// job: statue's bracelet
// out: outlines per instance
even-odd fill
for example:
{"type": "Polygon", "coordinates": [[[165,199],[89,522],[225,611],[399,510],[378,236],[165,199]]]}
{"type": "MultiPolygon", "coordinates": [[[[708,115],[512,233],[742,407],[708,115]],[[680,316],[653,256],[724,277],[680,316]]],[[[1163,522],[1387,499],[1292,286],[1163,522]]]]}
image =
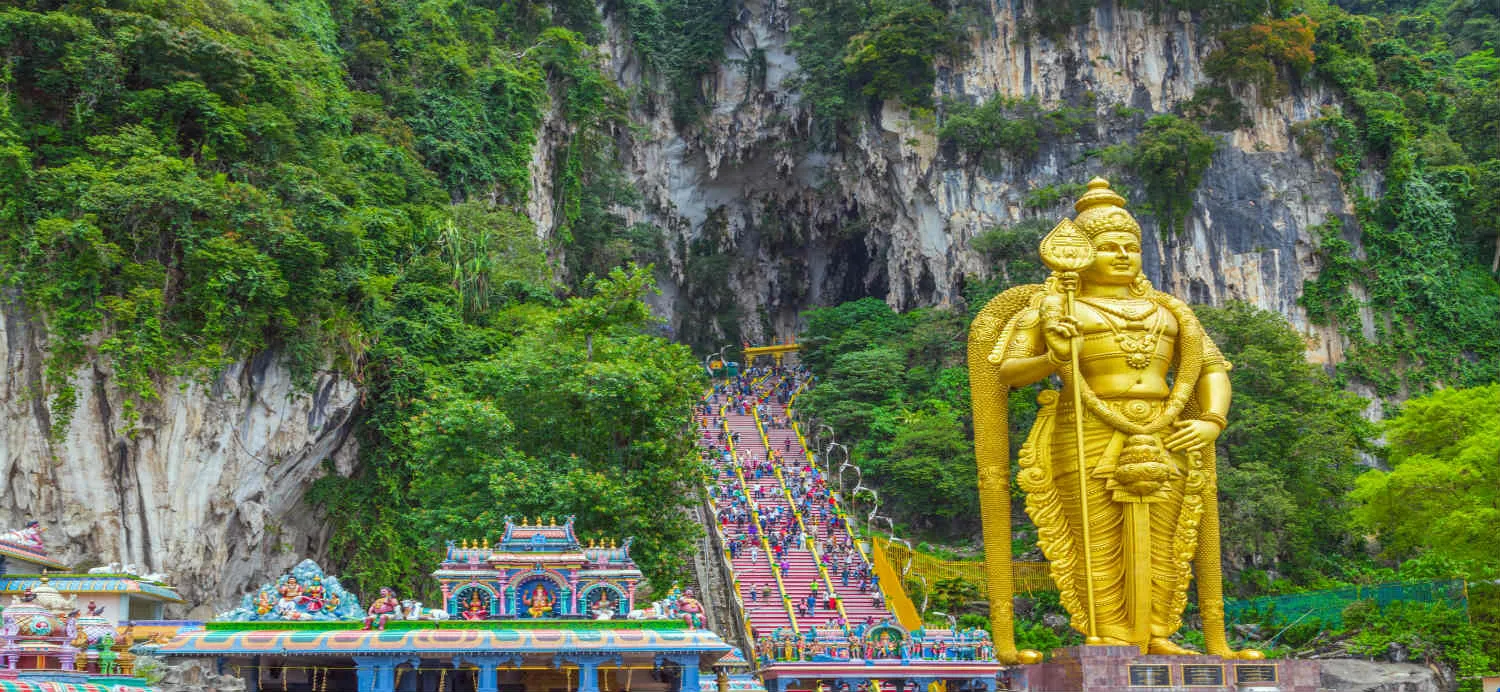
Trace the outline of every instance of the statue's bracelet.
{"type": "Polygon", "coordinates": [[[1210,412],[1203,412],[1198,415],[1198,419],[1205,421],[1212,422],[1218,425],[1221,431],[1227,428],[1227,419],[1222,415],[1210,412]]]}

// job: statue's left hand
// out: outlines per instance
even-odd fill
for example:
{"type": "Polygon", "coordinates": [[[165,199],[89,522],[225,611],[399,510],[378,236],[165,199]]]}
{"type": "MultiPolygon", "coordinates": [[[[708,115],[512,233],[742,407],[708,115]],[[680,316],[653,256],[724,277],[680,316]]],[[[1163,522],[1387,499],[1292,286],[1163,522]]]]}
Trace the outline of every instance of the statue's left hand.
{"type": "Polygon", "coordinates": [[[1211,421],[1197,420],[1179,420],[1173,424],[1176,430],[1162,442],[1169,451],[1182,452],[1213,444],[1222,430],[1217,423],[1211,421]]]}

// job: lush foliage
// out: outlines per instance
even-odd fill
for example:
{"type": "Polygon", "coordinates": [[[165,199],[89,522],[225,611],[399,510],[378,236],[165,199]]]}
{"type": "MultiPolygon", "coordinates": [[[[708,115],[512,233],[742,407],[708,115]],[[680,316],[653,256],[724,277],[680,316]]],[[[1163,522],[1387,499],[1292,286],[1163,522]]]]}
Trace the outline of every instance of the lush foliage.
{"type": "Polygon", "coordinates": [[[417,322],[421,314],[454,310],[450,295],[411,295],[392,316],[411,327],[394,329],[376,349],[387,369],[378,381],[365,440],[373,446],[359,475],[350,480],[329,475],[314,488],[314,497],[346,520],[334,537],[334,546],[350,556],[351,573],[362,585],[415,581],[430,565],[429,551],[443,539],[489,537],[504,517],[577,515],[581,535],[587,538],[635,536],[634,555],[657,584],[679,576],[698,530],[683,509],[701,472],[691,445],[689,408],[700,392],[700,371],[686,347],[670,345],[649,334],[655,326],[640,298],[650,285],[645,273],[616,271],[584,297],[575,297],[556,307],[549,296],[519,298],[491,311],[494,330],[455,328],[439,335],[417,322]]]}
{"type": "Polygon", "coordinates": [[[1314,61],[1314,25],[1305,15],[1286,19],[1269,18],[1247,26],[1226,30],[1218,35],[1222,45],[1212,53],[1204,63],[1204,72],[1217,81],[1247,83],[1255,86],[1262,103],[1268,105],[1276,98],[1287,94],[1287,82],[1279,77],[1283,68],[1296,78],[1300,78],[1312,68],[1314,61]]]}
{"type": "MultiPolygon", "coordinates": [[[[1227,1],[1207,0],[1124,0],[1118,4],[1124,8],[1145,10],[1157,17],[1185,11],[1197,14],[1200,21],[1211,26],[1235,25],[1256,20],[1266,15],[1279,16],[1286,12],[1292,4],[1290,0],[1231,0],[1227,1]]],[[[1022,34],[1037,34],[1059,41],[1064,40],[1069,32],[1088,23],[1094,11],[1101,3],[1097,0],[1057,0],[1050,2],[1037,2],[1031,8],[1031,13],[1021,19],[1022,34]]]]}
{"type": "Polygon", "coordinates": [[[335,548],[362,589],[390,581],[420,587],[443,537],[481,536],[502,515],[578,513],[585,537],[632,535],[653,580],[676,577],[695,529],[676,508],[697,471],[687,438],[687,415],[698,381],[687,349],[666,344],[641,302],[649,273],[616,274],[597,286],[583,278],[658,251],[655,230],[623,224],[618,209],[635,203],[614,162],[614,133],[623,123],[624,97],[598,69],[592,45],[601,26],[592,3],[467,3],[432,0],[268,3],[250,0],[229,6],[163,2],[24,2],[0,10],[0,272],[48,331],[45,396],[56,433],[68,429],[74,372],[89,363],[125,395],[127,423],[147,416],[165,376],[210,376],[231,361],[262,354],[285,359],[302,382],[331,369],[362,385],[361,475],[320,480],[312,498],[332,511],[335,548]],[[531,164],[538,155],[553,162],[552,200],[561,223],[548,247],[520,211],[532,191],[531,164]],[[537,153],[537,134],[549,110],[559,120],[550,149],[537,153]],[[555,252],[570,286],[555,283],[545,252],[555,252]]]}
{"type": "Polygon", "coordinates": [[[1036,99],[1017,99],[994,97],[976,106],[956,101],[944,102],[944,121],[938,131],[939,139],[953,146],[986,168],[998,169],[1007,159],[1019,164],[1030,163],[1035,157],[1042,142],[1066,139],[1082,128],[1093,123],[1093,113],[1090,107],[1065,107],[1049,111],[1042,108],[1036,99]]]}
{"type": "Polygon", "coordinates": [[[801,398],[803,410],[832,426],[839,440],[847,445],[867,484],[880,488],[883,512],[920,530],[951,537],[977,530],[978,499],[974,481],[977,473],[968,429],[969,399],[966,372],[962,363],[966,325],[961,312],[929,308],[899,315],[878,299],[868,298],[806,313],[808,326],[798,341],[804,345],[803,360],[821,376],[821,382],[801,398]]]}
{"type": "Polygon", "coordinates": [[[1164,114],[1147,119],[1143,130],[1132,144],[1114,146],[1105,155],[1106,160],[1122,167],[1142,181],[1147,195],[1146,211],[1155,215],[1168,231],[1182,231],[1193,195],[1218,146],[1218,141],[1190,120],[1171,114],[1164,114]]]}
{"type": "Polygon", "coordinates": [[[1459,680],[1458,689],[1465,692],[1477,692],[1480,688],[1478,677],[1491,675],[1500,669],[1500,644],[1485,635],[1494,631],[1474,622],[1462,611],[1437,604],[1396,602],[1382,609],[1349,607],[1345,612],[1345,625],[1353,632],[1351,653],[1368,656],[1390,656],[1393,648],[1399,648],[1413,659],[1426,663],[1442,662],[1451,666],[1459,680]]]}
{"type": "Polygon", "coordinates": [[[1337,559],[1356,557],[1362,544],[1354,530],[1347,494],[1361,468],[1360,453],[1371,449],[1375,430],[1361,415],[1367,401],[1341,389],[1321,369],[1304,361],[1305,341],[1279,316],[1238,301],[1221,308],[1199,307],[1196,313],[1233,366],[1231,377],[1234,396],[1229,425],[1219,439],[1221,523],[1225,559],[1235,577],[1232,585],[1242,595],[1251,595],[1269,587],[1268,570],[1287,582],[1279,587],[1317,584],[1337,559]]]}
{"type": "Polygon", "coordinates": [[[793,83],[811,108],[821,141],[829,145],[870,103],[893,98],[909,106],[923,107],[932,105],[933,84],[936,77],[934,62],[938,54],[956,55],[961,51],[962,22],[958,15],[948,11],[949,7],[926,0],[799,0],[792,5],[800,21],[793,25],[791,47],[796,51],[799,73],[793,83]]]}
{"type": "Polygon", "coordinates": [[[1493,54],[1470,39],[1485,35],[1478,27],[1483,23],[1466,1],[1382,17],[1353,15],[1333,7],[1309,4],[1309,14],[1316,23],[1315,73],[1347,94],[1348,112],[1327,108],[1323,119],[1299,132],[1305,151],[1321,156],[1329,149],[1347,190],[1359,202],[1352,230],[1363,243],[1363,257],[1350,241],[1357,236],[1332,223],[1322,233],[1323,272],[1302,300],[1316,320],[1337,324],[1352,346],[1343,371],[1375,385],[1382,396],[1423,388],[1440,381],[1451,385],[1485,384],[1500,378],[1500,285],[1492,278],[1500,250],[1494,249],[1499,228],[1494,210],[1500,208],[1500,159],[1496,159],[1495,114],[1500,111],[1493,54]],[[1373,166],[1384,172],[1386,195],[1370,198],[1357,180],[1366,166],[1373,166]],[[1482,257],[1495,257],[1488,272],[1482,257]],[[1367,308],[1374,319],[1360,317],[1367,308]]]}
{"type": "Polygon", "coordinates": [[[715,69],[723,56],[724,45],[735,6],[724,0],[619,0],[613,8],[630,28],[633,49],[660,74],[662,86],[671,99],[673,119],[680,125],[687,125],[703,115],[712,95],[704,90],[704,78],[715,69]]]}
{"type": "Polygon", "coordinates": [[[1457,561],[1472,561],[1500,571],[1500,551],[1488,542],[1495,527],[1500,524],[1500,384],[1463,390],[1445,389],[1404,403],[1399,414],[1384,423],[1390,471],[1373,470],[1361,476],[1353,497],[1359,504],[1356,515],[1362,525],[1377,536],[1384,551],[1394,559],[1426,554],[1457,561]]]}

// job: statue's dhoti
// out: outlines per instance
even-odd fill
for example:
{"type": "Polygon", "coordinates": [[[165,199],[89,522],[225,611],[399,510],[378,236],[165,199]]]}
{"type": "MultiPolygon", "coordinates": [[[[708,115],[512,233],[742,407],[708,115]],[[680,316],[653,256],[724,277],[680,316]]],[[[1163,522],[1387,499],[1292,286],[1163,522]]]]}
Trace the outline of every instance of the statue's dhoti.
{"type": "MultiPolygon", "coordinates": [[[[1172,634],[1180,628],[1196,543],[1204,483],[1201,452],[1175,453],[1165,450],[1160,442],[1172,429],[1136,436],[1117,430],[1093,413],[1084,415],[1083,450],[1085,465],[1095,631],[1098,636],[1138,643],[1172,634]]],[[[1072,627],[1088,633],[1083,527],[1078,483],[1077,442],[1071,405],[1057,406],[1055,396],[1043,406],[1019,461],[1023,468],[1020,483],[1027,492],[1027,509],[1039,530],[1039,539],[1065,606],[1073,615],[1072,627]]],[[[1143,425],[1160,415],[1165,402],[1146,399],[1114,399],[1102,403],[1133,422],[1143,425]]]]}

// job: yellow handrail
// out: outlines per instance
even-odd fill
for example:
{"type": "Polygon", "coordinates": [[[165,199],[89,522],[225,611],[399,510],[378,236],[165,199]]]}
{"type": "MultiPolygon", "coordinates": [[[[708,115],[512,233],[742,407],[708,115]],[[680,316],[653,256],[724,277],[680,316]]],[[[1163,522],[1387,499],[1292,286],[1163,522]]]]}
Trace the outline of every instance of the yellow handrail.
{"type": "Polygon", "coordinates": [[[922,627],[922,620],[913,602],[905,591],[904,584],[878,541],[872,540],[873,565],[875,573],[880,576],[880,587],[885,595],[887,603],[902,626],[910,630],[922,627]]]}

